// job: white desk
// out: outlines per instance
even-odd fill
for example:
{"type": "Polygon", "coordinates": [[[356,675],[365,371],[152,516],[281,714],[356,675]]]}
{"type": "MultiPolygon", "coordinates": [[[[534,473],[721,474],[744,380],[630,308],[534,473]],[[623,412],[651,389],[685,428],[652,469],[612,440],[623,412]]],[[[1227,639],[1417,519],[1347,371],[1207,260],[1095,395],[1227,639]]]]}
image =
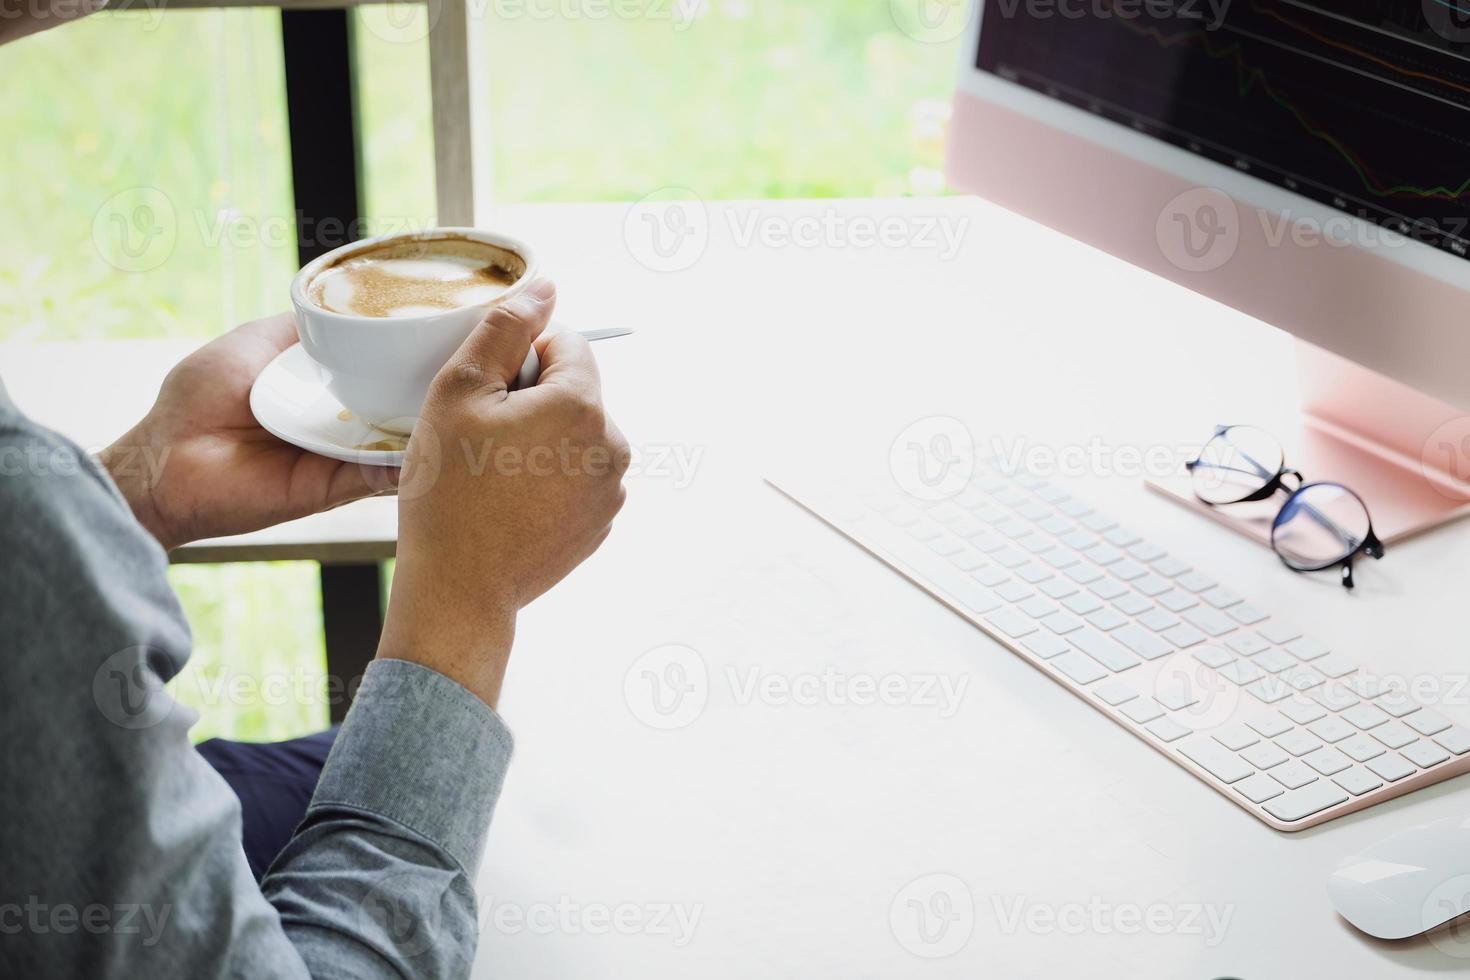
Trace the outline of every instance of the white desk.
{"type": "MultiPolygon", "coordinates": [[[[1470,809],[1470,789],[1463,778],[1293,836],[1271,832],[763,484],[763,464],[807,440],[871,430],[882,443],[914,419],[942,413],[964,418],[978,437],[1024,438],[1029,445],[1185,446],[1203,439],[1216,421],[1247,421],[1290,432],[1291,347],[1285,335],[999,210],[965,198],[934,201],[710,205],[708,249],[690,269],[659,273],[640,265],[625,243],[623,205],[506,209],[500,220],[542,245],[561,287],[561,318],[582,326],[629,324],[639,335],[598,347],[609,407],[635,446],[652,453],[673,447],[699,462],[686,486],[673,468],[632,474],[627,508],[602,552],[524,615],[501,707],[519,741],[480,879],[483,930],[476,977],[1211,977],[1395,977],[1465,969],[1470,962],[1423,940],[1391,945],[1368,940],[1334,915],[1323,882],[1340,857],[1398,828],[1470,809]],[[743,684],[753,666],[764,676],[928,674],[971,678],[959,712],[944,719],[933,708],[739,703],[728,670],[743,684]],[[945,262],[933,250],[760,245],[740,238],[752,217],[784,227],[833,215],[840,221],[879,216],[968,220],[961,254],[945,262]],[[624,700],[624,674],[643,652],[672,642],[696,648],[709,669],[708,706],[688,727],[662,732],[641,723],[624,700]],[[912,956],[889,930],[890,907],[907,882],[934,872],[962,878],[975,900],[973,932],[959,953],[933,961],[912,956]],[[1197,905],[1230,917],[1219,942],[1196,930],[1154,935],[1115,916],[1109,929],[1027,928],[1025,915],[1095,904],[1119,917],[1132,909],[1182,920],[1197,905]],[[690,943],[647,929],[628,935],[548,923],[545,914],[627,907],[650,922],[658,905],[700,910],[690,943]]],[[[1466,676],[1463,585],[1470,524],[1438,531],[1362,566],[1357,594],[1345,595],[1333,578],[1292,575],[1267,552],[1146,492],[1137,476],[1095,474],[1073,481],[1083,496],[1263,603],[1354,654],[1366,668],[1453,682],[1466,676]]],[[[367,532],[385,534],[381,516],[362,516],[367,532]]]]}

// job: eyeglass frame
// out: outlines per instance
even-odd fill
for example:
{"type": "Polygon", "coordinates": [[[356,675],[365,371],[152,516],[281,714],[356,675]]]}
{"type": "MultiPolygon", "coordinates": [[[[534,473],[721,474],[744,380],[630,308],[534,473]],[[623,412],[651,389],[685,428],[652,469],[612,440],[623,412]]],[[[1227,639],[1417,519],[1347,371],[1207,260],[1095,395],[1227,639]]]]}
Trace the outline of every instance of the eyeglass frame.
{"type": "MultiPolygon", "coordinates": [[[[1341,580],[1343,587],[1350,590],[1354,588],[1353,561],[1361,553],[1377,560],[1384,556],[1384,544],[1374,531],[1370,511],[1365,501],[1351,488],[1333,481],[1307,482],[1300,471],[1285,465],[1284,449],[1281,463],[1274,474],[1257,490],[1237,500],[1217,503],[1204,499],[1197,490],[1193,493],[1201,503],[1211,508],[1267,500],[1283,491],[1289,494],[1273,519],[1270,546],[1285,566],[1296,572],[1313,572],[1341,566],[1341,580]],[[1280,526],[1281,516],[1287,510],[1291,500],[1306,490],[1318,486],[1330,486],[1351,495],[1361,506],[1368,523],[1366,534],[1356,547],[1343,556],[1317,565],[1298,565],[1291,562],[1276,546],[1276,532],[1280,526]],[[1298,483],[1295,489],[1287,488],[1286,477],[1295,477],[1298,483]]],[[[1194,460],[1186,461],[1185,468],[1191,474],[1203,461],[1202,455],[1205,448],[1232,429],[1246,426],[1217,424],[1211,437],[1201,447],[1194,460]]],[[[1335,526],[1335,522],[1308,506],[1320,522],[1335,529],[1343,540],[1350,543],[1353,537],[1335,526]]],[[[1243,452],[1244,457],[1265,472],[1265,468],[1243,452]]]]}

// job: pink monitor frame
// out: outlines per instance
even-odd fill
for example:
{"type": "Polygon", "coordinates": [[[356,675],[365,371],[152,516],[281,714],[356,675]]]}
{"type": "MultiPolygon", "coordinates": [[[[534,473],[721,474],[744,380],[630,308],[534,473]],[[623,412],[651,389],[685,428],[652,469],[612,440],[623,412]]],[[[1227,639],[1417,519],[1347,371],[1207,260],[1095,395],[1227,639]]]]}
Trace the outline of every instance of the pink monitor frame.
{"type": "MultiPolygon", "coordinates": [[[[1324,206],[974,68],[980,17],[975,16],[955,97],[947,157],[948,181],[1296,335],[1302,396],[1302,431],[1281,434],[1290,464],[1311,479],[1338,481],[1356,490],[1367,502],[1380,538],[1393,542],[1470,512],[1470,417],[1456,405],[1470,409],[1470,261],[1374,229],[1350,245],[1329,242],[1316,232],[1334,227],[1319,218],[1324,206]],[[1203,193],[1234,202],[1238,240],[1219,267],[1193,272],[1167,251],[1158,228],[1181,195],[1203,193]],[[1281,229],[1299,227],[1303,233],[1281,235],[1281,229]]],[[[1279,502],[1218,509],[1197,501],[1185,475],[1149,483],[1152,489],[1265,543],[1279,502]]],[[[1218,423],[1251,423],[1247,403],[1238,419],[1199,419],[1202,434],[1218,423]]],[[[1337,225],[1349,227],[1360,220],[1339,212],[1337,225]]]]}

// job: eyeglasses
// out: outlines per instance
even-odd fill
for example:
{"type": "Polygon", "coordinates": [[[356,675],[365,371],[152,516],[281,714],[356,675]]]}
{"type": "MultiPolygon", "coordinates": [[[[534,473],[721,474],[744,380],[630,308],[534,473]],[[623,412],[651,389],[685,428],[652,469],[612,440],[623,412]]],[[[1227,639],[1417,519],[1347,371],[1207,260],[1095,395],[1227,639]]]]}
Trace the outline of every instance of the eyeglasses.
{"type": "Polygon", "coordinates": [[[1282,561],[1294,571],[1318,571],[1340,566],[1343,587],[1353,588],[1353,560],[1361,553],[1380,560],[1385,549],[1373,530],[1367,506],[1357,494],[1341,484],[1329,482],[1306,483],[1300,472],[1286,467],[1282,447],[1272,435],[1255,426],[1220,426],[1195,459],[1187,463],[1196,496],[1207,505],[1218,506],[1265,500],[1284,490],[1289,495],[1273,521],[1269,542],[1282,561]],[[1287,488],[1288,477],[1296,482],[1295,490],[1287,488]]]}

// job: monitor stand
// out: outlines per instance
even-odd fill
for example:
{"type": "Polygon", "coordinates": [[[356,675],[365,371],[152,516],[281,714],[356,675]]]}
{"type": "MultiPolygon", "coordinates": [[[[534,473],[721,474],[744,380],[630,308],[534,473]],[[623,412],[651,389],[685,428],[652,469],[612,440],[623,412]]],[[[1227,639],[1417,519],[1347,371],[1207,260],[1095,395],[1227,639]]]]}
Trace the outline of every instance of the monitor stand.
{"type": "MultiPolygon", "coordinates": [[[[1297,360],[1302,395],[1301,418],[1297,431],[1278,433],[1286,452],[1286,466],[1299,470],[1307,480],[1344,483],[1365,499],[1378,537],[1390,544],[1470,513],[1470,414],[1313,345],[1297,340],[1297,360]]],[[[1269,544],[1271,525],[1283,499],[1213,508],[1195,498],[1187,472],[1175,476],[1147,482],[1151,489],[1262,543],[1269,544]]],[[[1202,420],[1202,432],[1215,423],[1251,423],[1251,418],[1202,420]]]]}

